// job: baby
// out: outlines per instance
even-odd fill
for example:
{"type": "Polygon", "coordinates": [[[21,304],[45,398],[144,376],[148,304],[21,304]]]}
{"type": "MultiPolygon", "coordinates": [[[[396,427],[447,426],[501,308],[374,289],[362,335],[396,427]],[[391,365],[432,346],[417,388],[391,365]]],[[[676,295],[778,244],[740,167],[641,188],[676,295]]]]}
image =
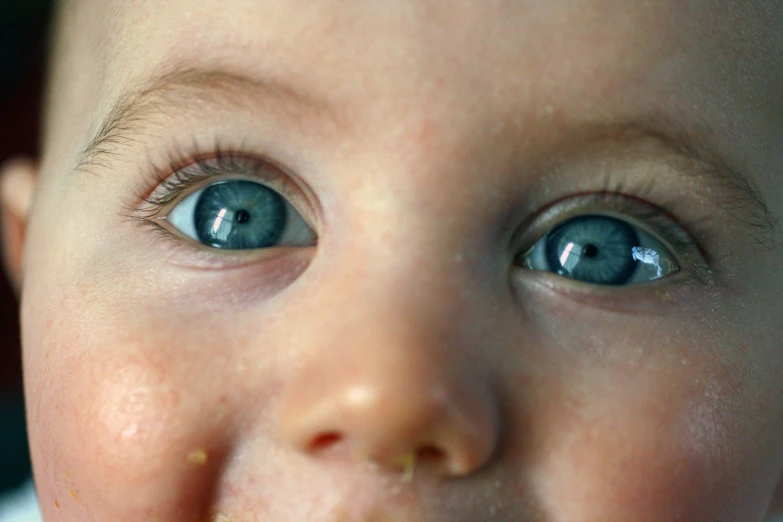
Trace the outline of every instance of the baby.
{"type": "Polygon", "coordinates": [[[743,522],[771,520],[783,507],[783,249],[778,221],[783,215],[783,0],[63,0],[58,8],[41,163],[14,162],[3,170],[5,261],[21,295],[25,382],[32,457],[42,518],[48,521],[567,522],[743,522]]]}

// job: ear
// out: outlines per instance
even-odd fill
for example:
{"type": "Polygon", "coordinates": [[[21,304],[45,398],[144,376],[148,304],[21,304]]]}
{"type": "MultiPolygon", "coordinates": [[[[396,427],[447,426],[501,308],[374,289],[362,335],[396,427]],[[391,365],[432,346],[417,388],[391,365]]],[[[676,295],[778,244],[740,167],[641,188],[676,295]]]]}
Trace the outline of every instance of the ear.
{"type": "Polygon", "coordinates": [[[22,263],[26,228],[33,194],[37,177],[37,166],[30,160],[11,160],[0,167],[0,217],[2,224],[2,250],[4,267],[11,282],[18,294],[21,286],[22,276],[22,263]]]}

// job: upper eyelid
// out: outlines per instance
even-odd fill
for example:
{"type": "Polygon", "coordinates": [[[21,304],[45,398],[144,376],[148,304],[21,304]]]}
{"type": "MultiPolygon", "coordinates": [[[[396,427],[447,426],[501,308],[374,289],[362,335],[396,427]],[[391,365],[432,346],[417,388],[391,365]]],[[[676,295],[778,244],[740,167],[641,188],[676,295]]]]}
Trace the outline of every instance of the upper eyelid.
{"type": "Polygon", "coordinates": [[[312,219],[316,218],[318,213],[308,208],[302,209],[301,206],[313,207],[312,200],[286,171],[264,159],[234,152],[221,152],[206,156],[194,155],[191,159],[183,161],[173,160],[172,164],[181,166],[171,168],[168,174],[155,174],[156,179],[162,177],[146,196],[139,198],[141,202],[135,213],[148,220],[161,214],[172,208],[190,194],[218,181],[233,179],[247,179],[267,186],[288,200],[297,210],[306,214],[312,219]],[[298,203],[304,199],[303,205],[298,203]]]}
{"type": "Polygon", "coordinates": [[[678,250],[684,250],[696,246],[704,256],[708,257],[706,252],[688,230],[688,226],[684,224],[665,208],[657,205],[652,204],[635,196],[618,192],[603,192],[588,193],[586,197],[589,203],[598,206],[608,204],[615,207],[614,211],[622,213],[627,212],[631,213],[631,218],[642,222],[635,225],[644,228],[652,228],[647,231],[659,236],[664,236],[666,242],[672,243],[670,246],[678,250]]]}
{"type": "MultiPolygon", "coordinates": [[[[571,193],[550,202],[530,213],[518,233],[527,235],[529,230],[537,223],[544,221],[552,225],[552,221],[562,222],[572,217],[589,212],[613,212],[621,215],[630,214],[632,218],[644,221],[652,220],[668,224],[679,226],[679,220],[672,217],[669,211],[660,206],[652,204],[630,192],[625,192],[621,187],[616,190],[598,190],[579,193],[571,193]],[[556,215],[556,219],[551,218],[556,215]]],[[[694,242],[686,232],[687,237],[682,239],[690,244],[694,242]]],[[[514,242],[519,240],[517,235],[514,242]]]]}

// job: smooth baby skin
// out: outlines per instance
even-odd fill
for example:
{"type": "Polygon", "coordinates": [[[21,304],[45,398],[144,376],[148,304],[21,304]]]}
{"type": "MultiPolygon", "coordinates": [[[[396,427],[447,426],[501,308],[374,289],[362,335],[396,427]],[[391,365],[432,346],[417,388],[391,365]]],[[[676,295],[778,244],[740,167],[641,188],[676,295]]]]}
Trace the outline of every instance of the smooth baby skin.
{"type": "Polygon", "coordinates": [[[42,161],[33,188],[20,165],[5,175],[9,265],[14,268],[14,218],[25,220],[24,195],[33,189],[21,282],[25,381],[35,478],[46,521],[487,521],[576,522],[755,521],[766,517],[783,470],[783,272],[776,220],[783,216],[782,1],[587,0],[454,2],[445,0],[351,1],[82,0],[61,6],[42,161]],[[198,245],[173,231],[145,201],[176,168],[215,156],[217,150],[269,164],[263,179],[287,197],[318,237],[314,244],[229,253],[198,245]],[[677,260],[680,272],[648,283],[622,287],[598,286],[523,266],[517,260],[567,216],[598,212],[622,217],[660,237],[677,260]]]}

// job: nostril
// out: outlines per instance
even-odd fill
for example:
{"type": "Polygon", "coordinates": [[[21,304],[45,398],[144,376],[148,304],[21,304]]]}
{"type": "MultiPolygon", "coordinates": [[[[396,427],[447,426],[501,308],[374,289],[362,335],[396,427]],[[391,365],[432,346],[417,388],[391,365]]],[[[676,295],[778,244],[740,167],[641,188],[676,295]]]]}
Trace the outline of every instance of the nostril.
{"type": "Polygon", "coordinates": [[[312,442],[310,446],[311,451],[315,451],[316,452],[328,449],[338,443],[342,439],[342,435],[337,432],[326,432],[317,436],[312,442]]]}
{"type": "Polygon", "coordinates": [[[440,464],[444,460],[445,456],[444,452],[438,448],[430,445],[431,446],[425,446],[420,448],[417,453],[417,458],[420,463],[425,464],[440,464]]]}
{"type": "Polygon", "coordinates": [[[418,447],[415,452],[407,451],[397,454],[397,458],[390,462],[395,470],[403,472],[403,481],[408,482],[413,478],[417,469],[426,468],[437,473],[446,471],[447,463],[447,454],[435,446],[429,445],[418,447]]]}

